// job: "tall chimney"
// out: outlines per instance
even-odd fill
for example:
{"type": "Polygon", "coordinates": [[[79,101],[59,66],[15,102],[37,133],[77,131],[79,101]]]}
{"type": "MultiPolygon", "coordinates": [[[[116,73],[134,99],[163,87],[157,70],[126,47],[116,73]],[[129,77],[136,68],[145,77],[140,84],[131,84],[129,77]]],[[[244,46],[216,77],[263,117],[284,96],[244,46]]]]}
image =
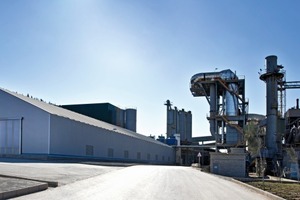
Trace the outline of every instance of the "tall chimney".
{"type": "Polygon", "coordinates": [[[299,99],[297,97],[296,102],[296,109],[299,109],[299,99]]]}

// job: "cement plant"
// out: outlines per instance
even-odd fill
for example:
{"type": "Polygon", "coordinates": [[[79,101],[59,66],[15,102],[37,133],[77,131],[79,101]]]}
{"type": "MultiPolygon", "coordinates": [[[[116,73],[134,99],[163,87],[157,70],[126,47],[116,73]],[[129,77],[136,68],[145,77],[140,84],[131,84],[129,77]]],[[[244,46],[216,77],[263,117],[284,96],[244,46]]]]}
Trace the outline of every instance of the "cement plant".
{"type": "Polygon", "coordinates": [[[250,173],[255,173],[259,178],[269,175],[291,179],[299,180],[300,146],[300,118],[299,99],[295,99],[295,105],[286,111],[286,90],[300,89],[300,81],[287,81],[284,66],[277,64],[277,56],[272,55],[265,58],[265,69],[260,71],[258,78],[266,84],[266,111],[265,115],[249,113],[249,104],[255,106],[256,102],[249,102],[246,97],[246,78],[229,69],[210,72],[201,72],[192,76],[190,80],[190,87],[191,97],[205,98],[209,106],[207,121],[211,135],[200,137],[192,137],[192,112],[177,108],[170,100],[166,100],[166,134],[158,137],[142,135],[136,132],[137,110],[132,108],[124,109],[119,108],[109,103],[62,105],[55,105],[24,95],[4,89],[0,89],[0,157],[5,158],[38,159],[42,160],[65,159],[122,163],[189,166],[194,166],[204,171],[215,174],[232,177],[247,178],[250,173]]]}

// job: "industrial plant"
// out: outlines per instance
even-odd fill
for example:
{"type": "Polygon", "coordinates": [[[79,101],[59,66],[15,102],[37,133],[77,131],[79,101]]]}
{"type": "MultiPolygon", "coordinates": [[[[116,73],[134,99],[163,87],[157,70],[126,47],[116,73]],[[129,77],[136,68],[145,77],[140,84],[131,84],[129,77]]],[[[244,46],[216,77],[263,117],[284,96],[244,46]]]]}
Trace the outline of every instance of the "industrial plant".
{"type": "MultiPolygon", "coordinates": [[[[299,177],[300,145],[300,119],[299,100],[297,99],[296,107],[289,109],[286,113],[286,89],[300,89],[300,81],[286,81],[286,73],[283,66],[277,64],[277,56],[267,56],[265,64],[266,68],[265,71],[261,70],[259,78],[266,83],[266,116],[248,113],[248,103],[245,97],[245,79],[238,76],[229,69],[218,72],[214,72],[200,73],[192,76],[190,83],[190,91],[194,97],[205,97],[208,102],[210,110],[207,118],[209,122],[211,135],[215,140],[214,151],[210,153],[210,170],[212,173],[230,176],[237,176],[246,177],[251,165],[255,165],[256,172],[271,173],[278,175],[284,173],[287,177],[294,178],[299,177]],[[255,148],[255,152],[250,152],[251,146],[255,148]],[[255,127],[249,132],[250,125],[255,127]],[[222,154],[222,148],[226,152],[222,154]],[[248,137],[245,137],[248,130],[248,137]],[[252,145],[250,140],[252,136],[252,145]]],[[[202,145],[204,149],[206,145],[202,145]]]]}
{"type": "Polygon", "coordinates": [[[266,111],[265,115],[249,113],[249,102],[246,97],[245,77],[238,75],[230,69],[211,72],[203,72],[193,75],[190,80],[190,91],[193,97],[205,98],[209,106],[207,118],[209,125],[210,136],[192,137],[192,112],[184,109],[179,109],[169,100],[165,101],[166,111],[166,130],[165,135],[160,135],[157,139],[137,133],[136,127],[137,115],[136,109],[121,109],[109,103],[82,104],[57,106],[4,89],[0,89],[0,156],[25,156],[49,158],[54,157],[89,159],[96,159],[106,161],[177,165],[184,165],[189,166],[196,162],[199,167],[208,169],[211,173],[235,177],[247,177],[250,170],[259,174],[273,174],[279,176],[283,174],[288,178],[294,179],[299,178],[300,146],[300,118],[299,99],[295,100],[295,106],[286,111],[286,89],[300,89],[300,81],[287,81],[285,68],[277,63],[277,56],[272,55],[265,58],[265,70],[260,70],[258,78],[266,84],[266,111]]]}

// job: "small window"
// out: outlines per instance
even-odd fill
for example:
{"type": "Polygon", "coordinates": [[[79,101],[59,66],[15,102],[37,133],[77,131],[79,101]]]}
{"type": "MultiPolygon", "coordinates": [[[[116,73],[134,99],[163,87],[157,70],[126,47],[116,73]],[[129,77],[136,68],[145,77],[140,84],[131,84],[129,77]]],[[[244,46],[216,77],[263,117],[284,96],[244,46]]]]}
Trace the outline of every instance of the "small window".
{"type": "Polygon", "coordinates": [[[170,157],[168,157],[168,161],[170,162],[170,157]]]}
{"type": "Polygon", "coordinates": [[[91,145],[86,145],[86,155],[89,156],[93,156],[94,154],[94,147],[91,145]]]}
{"type": "Polygon", "coordinates": [[[140,160],[141,158],[141,152],[137,152],[137,159],[140,160]]]}
{"type": "Polygon", "coordinates": [[[147,160],[150,160],[151,158],[151,156],[148,152],[147,156],[147,160]]]}
{"type": "Polygon", "coordinates": [[[129,152],[130,151],[126,150],[124,152],[124,158],[127,159],[129,158],[129,152]]]}
{"type": "Polygon", "coordinates": [[[162,156],[162,161],[166,160],[165,159],[165,156],[162,156]]]}
{"type": "Polygon", "coordinates": [[[110,148],[108,150],[108,157],[112,157],[110,158],[114,157],[114,149],[110,148]]]}
{"type": "Polygon", "coordinates": [[[155,158],[155,160],[158,161],[158,155],[156,153],[155,158]]]}

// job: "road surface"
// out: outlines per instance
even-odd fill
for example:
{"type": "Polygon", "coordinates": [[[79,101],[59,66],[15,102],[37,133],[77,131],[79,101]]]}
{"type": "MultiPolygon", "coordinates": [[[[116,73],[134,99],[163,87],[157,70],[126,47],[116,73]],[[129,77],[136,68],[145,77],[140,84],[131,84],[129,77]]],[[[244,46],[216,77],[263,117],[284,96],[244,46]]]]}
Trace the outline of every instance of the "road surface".
{"type": "Polygon", "coordinates": [[[20,197],[17,199],[28,199],[32,200],[37,199],[85,199],[118,200],[126,199],[131,200],[140,200],[144,199],[155,200],[226,200],[237,200],[270,199],[237,183],[226,180],[210,174],[205,173],[189,167],[165,166],[132,166],[100,175],[90,178],[47,190],[42,192],[20,197]]]}

